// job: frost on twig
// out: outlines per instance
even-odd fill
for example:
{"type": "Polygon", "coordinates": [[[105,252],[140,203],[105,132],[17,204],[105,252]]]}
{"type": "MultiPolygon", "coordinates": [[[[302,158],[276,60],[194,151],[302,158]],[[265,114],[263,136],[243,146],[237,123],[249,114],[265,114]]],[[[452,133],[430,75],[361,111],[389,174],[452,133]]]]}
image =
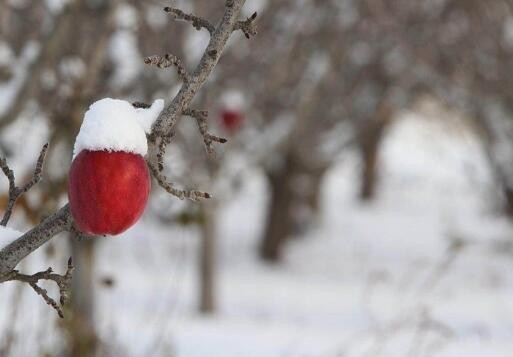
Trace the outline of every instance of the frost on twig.
{"type": "Polygon", "coordinates": [[[193,25],[193,27],[199,31],[203,28],[209,32],[212,37],[215,31],[215,26],[213,25],[207,20],[192,14],[188,14],[178,9],[170,7],[164,7],[164,11],[171,14],[176,20],[181,20],[189,22],[193,25]]]}
{"type": "Polygon", "coordinates": [[[213,135],[208,132],[208,126],[207,121],[208,115],[208,111],[203,111],[192,109],[187,109],[182,113],[185,115],[196,119],[199,130],[203,138],[206,149],[209,154],[214,152],[213,142],[221,143],[226,143],[227,139],[213,135]]]}
{"type": "Polygon", "coordinates": [[[243,21],[239,21],[235,24],[234,29],[234,31],[241,30],[244,34],[248,40],[251,36],[255,36],[257,33],[257,26],[255,20],[257,17],[257,12],[255,12],[249,17],[243,21]]]}
{"type": "Polygon", "coordinates": [[[64,316],[62,308],[69,300],[70,296],[72,273],[74,268],[71,256],[68,261],[66,273],[63,275],[57,274],[53,272],[52,268],[48,268],[47,270],[31,275],[20,274],[17,270],[13,270],[2,278],[1,282],[12,281],[17,281],[26,283],[30,285],[36,293],[42,297],[46,303],[55,309],[60,317],[63,318],[64,316]],[[58,303],[51,297],[48,294],[47,290],[39,286],[38,283],[41,280],[52,281],[56,283],[59,289],[60,298],[58,303]]]}
{"type": "Polygon", "coordinates": [[[15,205],[17,199],[22,195],[28,191],[36,184],[40,181],[42,174],[42,170],[44,161],[48,148],[48,142],[42,148],[38,159],[36,165],[33,175],[30,181],[21,187],[16,186],[14,173],[9,167],[5,158],[0,158],[0,167],[7,178],[9,182],[9,197],[7,206],[3,217],[0,223],[1,226],[6,226],[9,220],[15,205]]]}
{"type": "Polygon", "coordinates": [[[154,65],[160,68],[168,68],[172,66],[176,67],[178,75],[183,82],[189,82],[190,76],[183,65],[182,60],[178,57],[174,55],[170,54],[163,55],[165,56],[155,55],[144,58],[144,62],[149,65],[154,65]]]}

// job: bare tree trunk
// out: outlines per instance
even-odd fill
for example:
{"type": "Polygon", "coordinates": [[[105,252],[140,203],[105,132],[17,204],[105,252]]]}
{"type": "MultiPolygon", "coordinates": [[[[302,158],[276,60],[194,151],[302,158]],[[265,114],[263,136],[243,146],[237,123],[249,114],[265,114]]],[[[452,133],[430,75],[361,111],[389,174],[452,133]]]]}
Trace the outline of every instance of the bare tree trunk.
{"type": "Polygon", "coordinates": [[[94,325],[94,284],[93,277],[94,255],[94,240],[79,242],[73,237],[71,239],[72,255],[76,267],[72,281],[71,320],[69,326],[69,357],[87,357],[94,356],[97,345],[97,338],[94,325]]]}
{"type": "Polygon", "coordinates": [[[271,188],[271,197],[268,210],[268,215],[265,232],[260,245],[260,255],[262,259],[271,262],[279,262],[282,258],[283,246],[289,237],[298,236],[310,226],[319,211],[322,180],[327,170],[327,166],[310,167],[292,155],[287,154],[282,169],[268,173],[269,181],[271,188]]]}
{"type": "Polygon", "coordinates": [[[327,170],[326,166],[307,167],[309,166],[296,163],[294,177],[294,183],[292,187],[291,210],[291,233],[290,237],[300,238],[314,225],[318,218],[320,213],[320,205],[322,182],[324,175],[327,170]]]}
{"type": "Polygon", "coordinates": [[[377,177],[378,147],[378,143],[373,140],[369,140],[360,147],[362,159],[361,185],[360,192],[360,198],[365,201],[372,200],[375,196],[375,192],[377,177]]]}
{"type": "Polygon", "coordinates": [[[505,212],[509,217],[513,217],[513,191],[512,189],[508,187],[504,187],[503,189],[503,193],[505,201],[505,212]]]}
{"type": "Polygon", "coordinates": [[[386,129],[391,118],[389,113],[387,116],[369,120],[363,124],[359,131],[358,139],[361,158],[362,163],[360,187],[360,199],[366,201],[374,199],[376,193],[376,189],[379,173],[379,154],[383,137],[386,129]]]}
{"type": "Polygon", "coordinates": [[[314,170],[310,170],[309,175],[309,185],[308,190],[306,190],[304,199],[305,203],[311,211],[312,216],[316,216],[320,213],[321,194],[322,184],[324,176],[327,170],[327,167],[322,167],[314,170]]]}
{"type": "Polygon", "coordinates": [[[215,290],[216,280],[217,230],[216,211],[217,205],[214,199],[207,201],[201,203],[201,239],[199,259],[200,263],[199,271],[200,289],[200,301],[199,308],[201,313],[213,313],[216,308],[215,290]]]}
{"type": "Polygon", "coordinates": [[[282,247],[288,236],[292,234],[293,219],[291,215],[293,194],[291,184],[291,179],[293,175],[293,166],[289,157],[287,156],[283,168],[275,172],[268,173],[269,181],[271,188],[271,200],[269,204],[267,223],[260,249],[260,255],[262,259],[271,262],[279,262],[282,258],[282,247]]]}

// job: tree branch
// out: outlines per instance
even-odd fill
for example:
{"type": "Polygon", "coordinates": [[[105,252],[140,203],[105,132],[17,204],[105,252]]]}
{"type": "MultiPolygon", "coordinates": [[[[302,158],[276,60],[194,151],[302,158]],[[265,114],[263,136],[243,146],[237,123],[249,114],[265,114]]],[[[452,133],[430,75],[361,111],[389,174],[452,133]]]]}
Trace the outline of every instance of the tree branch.
{"type": "Polygon", "coordinates": [[[221,143],[226,143],[227,139],[213,135],[208,132],[208,126],[207,122],[208,116],[208,111],[203,111],[192,109],[187,109],[182,113],[185,115],[196,119],[199,130],[203,138],[206,149],[209,154],[214,152],[213,142],[221,143]]]}
{"type": "MultiPolygon", "coordinates": [[[[235,26],[237,19],[245,0],[227,0],[225,6],[225,11],[222,19],[215,31],[199,63],[192,74],[190,80],[183,84],[180,90],[173,100],[162,112],[153,126],[153,137],[157,138],[173,131],[175,124],[185,109],[187,109],[195,95],[203,85],[217,63],[235,26]]],[[[150,150],[156,151],[157,143],[150,143],[150,150]]]]}
{"type": "Polygon", "coordinates": [[[68,203],[58,211],[45,219],[39,224],[24,234],[16,240],[0,250],[0,282],[3,281],[1,277],[13,270],[20,261],[28,255],[37,249],[56,235],[65,231],[70,231],[73,221],[68,203]]]}
{"type": "Polygon", "coordinates": [[[209,193],[195,190],[186,190],[176,189],[173,184],[174,183],[169,182],[166,176],[154,166],[150,163],[147,164],[151,172],[156,179],[160,186],[166,190],[170,194],[182,200],[186,198],[193,201],[199,201],[203,199],[208,199],[212,197],[209,193]]]}
{"type": "Polygon", "coordinates": [[[14,173],[9,167],[7,163],[5,158],[0,159],[0,167],[8,179],[9,183],[9,197],[7,207],[3,217],[0,223],[1,226],[6,226],[9,220],[15,205],[17,199],[22,195],[28,191],[36,184],[40,181],[41,177],[43,164],[45,159],[48,148],[48,142],[42,148],[38,159],[36,165],[33,175],[30,181],[21,187],[16,186],[14,173]]]}
{"type": "Polygon", "coordinates": [[[38,294],[44,299],[47,304],[53,307],[62,319],[64,316],[61,306],[63,306],[69,301],[71,285],[72,273],[74,269],[71,256],[68,261],[66,273],[64,275],[60,275],[53,272],[52,268],[48,268],[47,270],[31,275],[20,274],[17,270],[13,270],[1,279],[0,282],[15,281],[23,282],[29,284],[34,290],[38,294]],[[59,288],[60,300],[59,298],[60,305],[48,295],[47,291],[36,284],[40,281],[38,280],[46,280],[55,282],[59,288]]]}
{"type": "Polygon", "coordinates": [[[175,8],[169,7],[165,7],[164,10],[166,12],[172,14],[174,19],[186,21],[191,23],[195,29],[199,31],[203,28],[209,32],[212,37],[216,29],[214,25],[213,25],[207,20],[197,16],[190,14],[185,13],[181,10],[175,8]]]}
{"type": "Polygon", "coordinates": [[[190,76],[184,67],[181,59],[175,55],[169,54],[164,55],[166,56],[155,55],[147,57],[144,60],[145,63],[149,65],[155,65],[160,68],[167,68],[172,66],[176,67],[178,75],[183,82],[187,82],[190,76]]]}
{"type": "Polygon", "coordinates": [[[243,21],[238,21],[234,27],[234,31],[241,30],[244,34],[247,39],[250,39],[251,36],[255,36],[257,33],[257,26],[255,22],[255,20],[257,17],[257,12],[255,12],[249,17],[243,21]]]}
{"type": "Polygon", "coordinates": [[[213,33],[209,43],[198,65],[190,76],[188,81],[184,82],[180,90],[173,100],[161,113],[154,124],[149,139],[148,164],[159,185],[171,194],[183,199],[188,198],[194,200],[209,198],[209,194],[198,191],[185,191],[176,189],[170,184],[162,173],[163,163],[163,149],[173,135],[174,128],[181,116],[185,113],[196,118],[208,152],[212,151],[212,141],[222,142],[224,139],[208,134],[205,115],[198,115],[202,112],[187,109],[195,95],[201,88],[217,63],[226,44],[236,25],[241,10],[246,0],[226,0],[223,18],[213,33]]]}

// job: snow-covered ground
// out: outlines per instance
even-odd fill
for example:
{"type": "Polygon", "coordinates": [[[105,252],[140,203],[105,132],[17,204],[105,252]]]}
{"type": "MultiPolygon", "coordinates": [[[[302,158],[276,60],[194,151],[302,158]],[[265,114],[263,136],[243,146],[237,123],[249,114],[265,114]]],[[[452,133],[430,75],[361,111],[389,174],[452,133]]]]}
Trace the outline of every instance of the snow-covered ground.
{"type": "MultiPolygon", "coordinates": [[[[475,137],[466,129],[406,114],[393,126],[384,147],[379,197],[374,203],[364,204],[357,200],[357,163],[353,154],[347,154],[339,165],[330,172],[325,182],[321,219],[308,234],[291,240],[283,264],[270,266],[258,260],[256,252],[267,200],[265,179],[256,172],[248,173],[242,194],[221,210],[218,285],[218,312],[210,317],[197,314],[197,231],[191,228],[171,228],[157,225],[149,215],[122,237],[102,240],[97,246],[97,271],[99,277],[112,276],[116,282],[112,288],[98,287],[97,320],[101,334],[116,356],[319,356],[511,356],[513,349],[513,251],[512,228],[508,220],[499,216],[493,202],[493,188],[485,160],[475,137]]],[[[56,339],[41,337],[53,323],[54,313],[27,288],[23,293],[23,303],[30,308],[19,311],[18,328],[25,328],[24,337],[49,345],[56,339]]],[[[10,315],[13,286],[0,286],[0,328],[4,331],[10,315]]],[[[25,355],[29,346],[17,346],[18,355],[25,355]]],[[[40,267],[37,262],[28,265],[31,269],[40,267]]]]}

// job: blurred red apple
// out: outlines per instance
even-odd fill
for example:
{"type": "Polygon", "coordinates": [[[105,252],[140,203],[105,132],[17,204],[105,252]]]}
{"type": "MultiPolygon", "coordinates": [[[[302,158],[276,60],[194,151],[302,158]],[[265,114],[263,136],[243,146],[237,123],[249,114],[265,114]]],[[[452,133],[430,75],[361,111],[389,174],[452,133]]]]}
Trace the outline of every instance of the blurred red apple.
{"type": "Polygon", "coordinates": [[[243,117],[241,113],[237,111],[233,110],[224,110],[222,114],[222,123],[225,129],[231,134],[233,134],[238,131],[243,121],[243,117]]]}
{"type": "Polygon", "coordinates": [[[84,233],[92,235],[117,235],[130,227],[139,219],[143,212],[147,202],[150,190],[150,175],[144,159],[141,155],[125,152],[92,151],[83,150],[74,158],[69,174],[68,194],[71,211],[77,227],[84,233]]]}

